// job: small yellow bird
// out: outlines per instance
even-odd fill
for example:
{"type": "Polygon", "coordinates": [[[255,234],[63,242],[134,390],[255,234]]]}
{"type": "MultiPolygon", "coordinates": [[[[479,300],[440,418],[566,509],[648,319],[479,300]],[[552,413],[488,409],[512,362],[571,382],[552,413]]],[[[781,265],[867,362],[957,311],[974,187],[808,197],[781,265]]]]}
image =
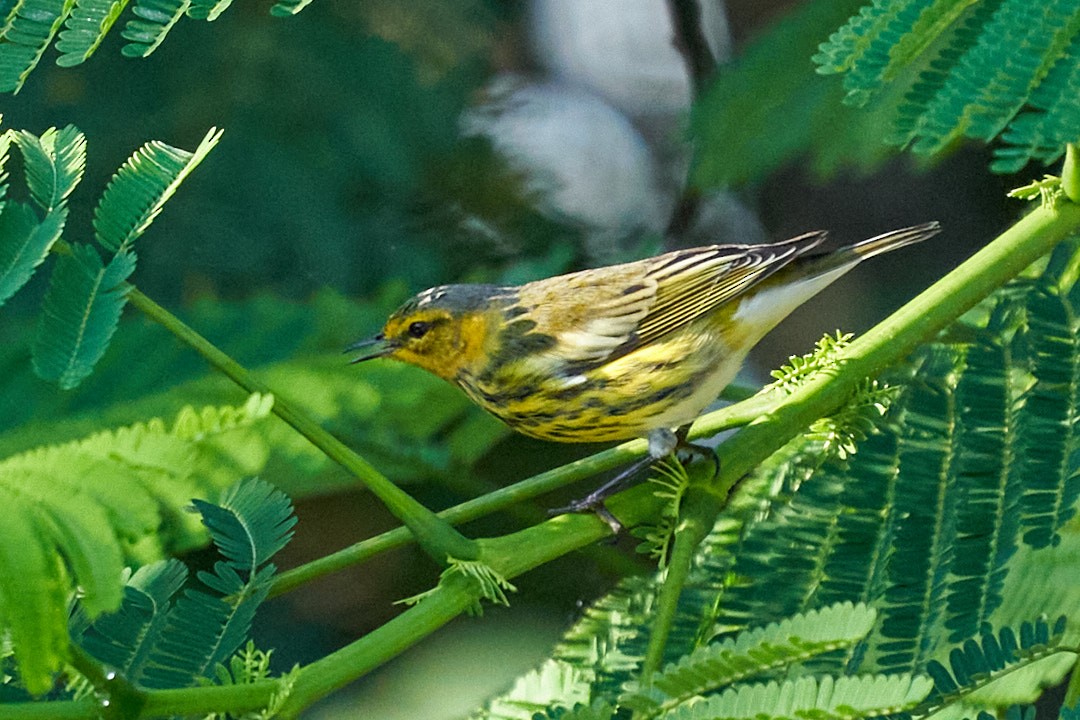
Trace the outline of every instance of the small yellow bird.
{"type": "Polygon", "coordinates": [[[934,222],[887,233],[831,252],[812,252],[825,240],[825,232],[814,232],[770,245],[713,245],[675,251],[634,262],[586,270],[514,286],[464,284],[437,286],[415,295],[389,317],[381,333],[348,349],[364,351],[353,363],[382,356],[416,365],[460,387],[471,399],[515,429],[532,437],[562,442],[599,442],[648,437],[651,459],[669,455],[681,440],[674,431],[691,423],[733,379],[749,350],[790,312],[865,259],[927,239],[940,231],[939,224],[934,222]]]}

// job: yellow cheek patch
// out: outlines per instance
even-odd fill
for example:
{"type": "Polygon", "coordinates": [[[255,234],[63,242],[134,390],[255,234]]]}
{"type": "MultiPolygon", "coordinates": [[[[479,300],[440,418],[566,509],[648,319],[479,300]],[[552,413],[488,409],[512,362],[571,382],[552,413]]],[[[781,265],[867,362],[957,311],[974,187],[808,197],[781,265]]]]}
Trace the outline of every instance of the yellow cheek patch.
{"type": "MultiPolygon", "coordinates": [[[[420,367],[444,379],[453,380],[462,369],[477,369],[485,364],[488,353],[485,349],[487,338],[487,321],[481,314],[475,313],[448,320],[419,342],[407,343],[396,349],[391,355],[395,359],[420,367]]],[[[394,328],[388,325],[387,332],[392,332],[394,328]]]]}

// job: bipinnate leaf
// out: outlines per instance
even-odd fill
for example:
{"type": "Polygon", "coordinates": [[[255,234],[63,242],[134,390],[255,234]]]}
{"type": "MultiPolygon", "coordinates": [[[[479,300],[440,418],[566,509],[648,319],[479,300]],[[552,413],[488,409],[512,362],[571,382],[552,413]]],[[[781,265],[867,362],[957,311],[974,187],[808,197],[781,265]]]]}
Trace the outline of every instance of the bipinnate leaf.
{"type": "Polygon", "coordinates": [[[132,243],[147,229],[182,182],[198,165],[219,141],[222,132],[212,128],[193,153],[176,148],[159,141],[152,141],[144,145],[129,158],[113,177],[95,211],[93,222],[97,240],[106,248],[117,252],[129,249],[132,243]]]}
{"type": "Polygon", "coordinates": [[[114,668],[122,668],[129,682],[138,683],[142,681],[149,659],[150,651],[159,641],[173,596],[182,588],[188,577],[188,570],[179,560],[171,559],[143,566],[130,577],[124,588],[123,601],[118,611],[101,616],[82,634],[81,643],[85,650],[102,662],[114,668]]]}
{"type": "Polygon", "coordinates": [[[126,300],[127,287],[124,283],[134,270],[136,257],[130,252],[118,252],[108,264],[104,265],[97,251],[89,245],[79,244],[72,247],[71,253],[60,258],[52,277],[46,297],[36,340],[32,348],[34,371],[44,379],[55,382],[63,389],[73,388],[92,372],[94,366],[104,353],[117,326],[126,300]]]}

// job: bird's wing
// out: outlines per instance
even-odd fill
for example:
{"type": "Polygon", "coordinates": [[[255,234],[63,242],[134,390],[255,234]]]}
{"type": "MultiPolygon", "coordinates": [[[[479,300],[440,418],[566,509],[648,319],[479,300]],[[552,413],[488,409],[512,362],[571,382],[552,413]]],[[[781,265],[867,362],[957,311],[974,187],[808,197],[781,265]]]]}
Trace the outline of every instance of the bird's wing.
{"type": "Polygon", "coordinates": [[[553,317],[549,327],[557,327],[558,352],[565,359],[589,364],[606,362],[627,353],[703,316],[742,294],[766,277],[823,241],[826,233],[815,232],[776,244],[749,246],[717,245],[672,252],[650,260],[575,274],[565,288],[568,295],[578,294],[582,302],[561,317],[553,317]]]}

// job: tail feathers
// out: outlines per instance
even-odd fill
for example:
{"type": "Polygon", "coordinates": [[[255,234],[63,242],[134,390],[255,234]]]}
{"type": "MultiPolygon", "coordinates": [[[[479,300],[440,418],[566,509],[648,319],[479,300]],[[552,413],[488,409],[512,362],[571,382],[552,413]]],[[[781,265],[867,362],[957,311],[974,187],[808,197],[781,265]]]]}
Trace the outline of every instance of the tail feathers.
{"type": "Polygon", "coordinates": [[[942,230],[937,220],[919,225],[900,229],[888,232],[841,249],[837,254],[846,254],[850,253],[856,255],[859,261],[887,252],[921,242],[938,234],[942,230]]]}

